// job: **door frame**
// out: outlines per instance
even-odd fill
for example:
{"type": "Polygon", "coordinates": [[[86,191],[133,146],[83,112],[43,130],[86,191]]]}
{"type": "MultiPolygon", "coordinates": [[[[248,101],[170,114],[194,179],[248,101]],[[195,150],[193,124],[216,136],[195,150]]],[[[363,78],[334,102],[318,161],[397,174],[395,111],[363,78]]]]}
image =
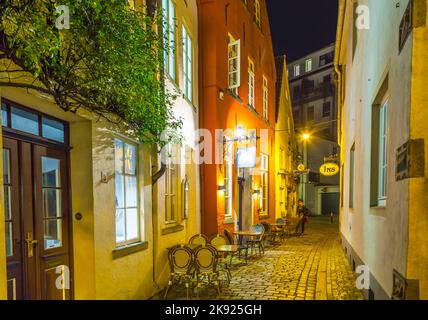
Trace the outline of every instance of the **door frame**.
{"type": "MultiPolygon", "coordinates": [[[[36,136],[7,127],[1,126],[1,134],[3,140],[3,137],[40,146],[65,152],[66,169],[67,193],[63,196],[67,197],[68,206],[67,211],[68,216],[66,221],[68,226],[67,229],[68,234],[67,236],[69,256],[70,296],[70,300],[74,300],[75,296],[74,289],[74,251],[73,232],[72,199],[71,172],[71,161],[70,152],[73,148],[69,144],[70,138],[69,125],[66,121],[51,116],[34,109],[25,106],[7,99],[1,98],[1,103],[6,103],[8,106],[12,105],[38,114],[39,128],[39,132],[41,132],[41,118],[42,116],[59,121],[64,124],[64,143],[57,142],[44,138],[41,136],[36,136]]],[[[8,120],[8,124],[10,127],[11,121],[11,113],[10,108],[7,113],[8,120]]],[[[21,235],[21,239],[24,240],[25,236],[22,232],[21,235]]],[[[25,275],[23,275],[23,280],[26,280],[25,275]]],[[[21,180],[21,176],[19,176],[19,180],[21,180]]],[[[40,273],[40,270],[36,270],[40,273]]]]}

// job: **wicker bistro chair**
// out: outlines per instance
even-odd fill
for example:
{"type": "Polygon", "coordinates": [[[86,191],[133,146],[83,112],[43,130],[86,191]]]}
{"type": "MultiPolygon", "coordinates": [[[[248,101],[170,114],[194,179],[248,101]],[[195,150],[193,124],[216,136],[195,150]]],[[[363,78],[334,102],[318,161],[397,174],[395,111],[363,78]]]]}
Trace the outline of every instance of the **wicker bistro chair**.
{"type": "Polygon", "coordinates": [[[247,240],[247,244],[249,245],[249,249],[251,249],[251,253],[253,253],[253,249],[257,248],[261,257],[262,253],[264,254],[264,246],[263,242],[265,237],[265,230],[262,224],[256,224],[251,227],[252,232],[261,234],[256,238],[255,238],[247,240]]]}
{"type": "Polygon", "coordinates": [[[192,271],[194,264],[194,257],[193,253],[191,249],[185,246],[177,246],[169,250],[168,257],[171,272],[170,277],[164,298],[166,299],[169,291],[170,287],[176,284],[180,285],[184,284],[186,288],[187,298],[189,300],[189,295],[190,285],[192,281],[192,271]]]}
{"type": "MultiPolygon", "coordinates": [[[[248,244],[239,244],[238,257],[240,260],[242,252],[245,252],[245,261],[247,265],[248,263],[248,251],[249,247],[248,244]]],[[[225,237],[227,238],[230,244],[237,244],[237,243],[231,233],[226,229],[225,228],[224,233],[225,237]]]]}
{"type": "MultiPolygon", "coordinates": [[[[217,246],[226,245],[230,243],[227,238],[223,235],[219,234],[216,234],[210,238],[210,242],[211,246],[215,247],[217,246]]],[[[228,265],[226,258],[227,258],[227,254],[220,254],[219,257],[219,264],[224,271],[226,272],[227,278],[227,282],[230,283],[232,276],[231,272],[228,265]]]]}
{"type": "Polygon", "coordinates": [[[214,285],[217,290],[219,298],[221,293],[220,287],[220,283],[219,278],[220,278],[218,266],[218,253],[216,249],[210,245],[203,245],[194,252],[195,265],[196,271],[196,286],[197,300],[199,297],[199,286],[205,281],[207,285],[214,285]]]}
{"type": "Polygon", "coordinates": [[[261,224],[262,224],[265,230],[264,236],[264,240],[265,240],[271,243],[275,243],[276,241],[276,233],[272,228],[270,224],[266,222],[262,222],[261,224]]]}
{"type": "Polygon", "coordinates": [[[281,224],[284,226],[280,227],[277,227],[277,231],[276,229],[277,236],[279,236],[281,241],[283,241],[288,234],[289,236],[289,230],[286,225],[286,220],[282,218],[278,218],[276,221],[277,224],[281,224]]]}
{"type": "Polygon", "coordinates": [[[208,244],[208,240],[207,236],[206,236],[202,234],[198,234],[193,236],[189,239],[189,244],[201,245],[205,245],[208,244]]]}

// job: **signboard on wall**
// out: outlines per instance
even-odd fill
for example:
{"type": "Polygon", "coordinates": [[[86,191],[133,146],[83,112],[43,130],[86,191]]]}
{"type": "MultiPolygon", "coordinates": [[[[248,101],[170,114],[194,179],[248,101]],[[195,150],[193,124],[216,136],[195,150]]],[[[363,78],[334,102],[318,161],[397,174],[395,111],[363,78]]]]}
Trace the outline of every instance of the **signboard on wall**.
{"type": "Polygon", "coordinates": [[[237,151],[236,160],[236,164],[238,168],[252,168],[256,167],[256,147],[254,146],[252,147],[242,148],[238,148],[237,151]]]}
{"type": "Polygon", "coordinates": [[[338,165],[336,163],[330,162],[328,162],[320,166],[320,173],[324,176],[330,177],[338,174],[340,169],[338,165]]]}

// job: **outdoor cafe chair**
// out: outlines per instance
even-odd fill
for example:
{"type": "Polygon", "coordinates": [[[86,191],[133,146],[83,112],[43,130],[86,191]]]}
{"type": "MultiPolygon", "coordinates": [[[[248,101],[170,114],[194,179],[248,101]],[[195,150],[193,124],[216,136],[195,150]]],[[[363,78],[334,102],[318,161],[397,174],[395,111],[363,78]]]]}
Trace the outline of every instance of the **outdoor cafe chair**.
{"type": "Polygon", "coordinates": [[[220,273],[218,267],[218,253],[216,249],[210,245],[203,245],[194,251],[194,257],[196,272],[196,288],[197,298],[199,298],[199,288],[201,284],[205,282],[208,285],[213,285],[217,290],[219,298],[221,293],[220,286],[220,281],[219,283],[220,273]]]}
{"type": "MultiPolygon", "coordinates": [[[[247,265],[248,263],[248,245],[246,244],[239,244],[238,257],[240,260],[242,252],[245,251],[245,261],[247,265]]],[[[224,232],[224,234],[228,240],[230,244],[235,245],[233,244],[237,244],[229,230],[225,229],[224,232]]]]}
{"type": "Polygon", "coordinates": [[[256,224],[251,227],[252,232],[257,233],[260,235],[258,237],[247,240],[248,246],[249,244],[249,249],[251,249],[251,253],[253,253],[253,248],[255,252],[256,247],[257,248],[261,257],[262,253],[264,254],[264,245],[263,245],[265,230],[262,224],[256,224]]]}
{"type": "Polygon", "coordinates": [[[278,218],[276,221],[277,225],[278,224],[284,225],[279,229],[277,229],[277,232],[280,237],[281,242],[283,240],[284,240],[287,235],[289,235],[289,229],[287,227],[287,221],[283,218],[278,218]]]}
{"type": "Polygon", "coordinates": [[[169,251],[168,256],[169,263],[171,272],[170,277],[164,298],[166,299],[171,286],[179,284],[179,285],[184,284],[186,288],[187,298],[189,300],[189,292],[190,286],[192,279],[192,271],[194,263],[194,256],[192,250],[184,245],[180,245],[173,248],[169,251]]]}
{"type": "MultiPolygon", "coordinates": [[[[212,236],[210,240],[210,244],[215,248],[219,246],[226,245],[230,244],[230,243],[225,236],[220,234],[215,234],[217,235],[212,236]]],[[[223,260],[223,258],[227,257],[227,254],[221,254],[220,258],[219,256],[220,262],[221,263],[225,262],[222,265],[222,267],[226,270],[227,274],[228,282],[230,282],[232,276],[230,271],[228,267],[228,264],[226,260],[223,260]]]]}
{"type": "Polygon", "coordinates": [[[206,236],[202,234],[199,234],[192,236],[189,241],[189,244],[201,245],[205,245],[209,243],[207,236],[206,236]]]}
{"type": "Polygon", "coordinates": [[[276,232],[272,230],[272,228],[270,224],[266,222],[262,222],[261,224],[262,224],[265,230],[264,239],[270,242],[271,243],[275,243],[276,237],[276,232]]]}

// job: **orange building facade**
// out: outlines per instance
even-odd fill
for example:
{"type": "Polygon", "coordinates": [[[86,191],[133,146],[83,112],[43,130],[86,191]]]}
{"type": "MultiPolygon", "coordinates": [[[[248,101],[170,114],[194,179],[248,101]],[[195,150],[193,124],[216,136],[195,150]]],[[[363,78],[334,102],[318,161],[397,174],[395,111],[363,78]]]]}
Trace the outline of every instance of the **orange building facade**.
{"type": "Polygon", "coordinates": [[[266,2],[262,0],[235,0],[231,1],[219,0],[198,0],[199,20],[200,74],[200,127],[210,130],[212,137],[212,163],[205,163],[201,165],[202,231],[206,234],[222,233],[224,229],[233,230],[250,228],[254,223],[275,221],[275,96],[276,72],[266,2]],[[256,158],[255,164],[249,164],[247,160],[256,158]],[[221,134],[218,130],[225,130],[221,134]]]}

